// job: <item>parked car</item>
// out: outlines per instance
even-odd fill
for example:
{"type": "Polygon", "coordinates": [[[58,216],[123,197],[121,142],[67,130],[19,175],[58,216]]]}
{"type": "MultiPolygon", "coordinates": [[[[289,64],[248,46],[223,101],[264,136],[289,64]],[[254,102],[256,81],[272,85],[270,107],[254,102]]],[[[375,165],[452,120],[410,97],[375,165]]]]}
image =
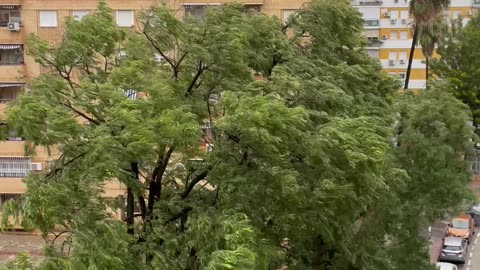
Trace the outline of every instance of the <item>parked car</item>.
{"type": "Polygon", "coordinates": [[[479,204],[472,206],[470,209],[465,212],[467,214],[471,216],[474,220],[475,224],[480,225],[480,204],[479,204]]]}
{"type": "Polygon", "coordinates": [[[438,262],[436,265],[436,269],[439,270],[458,270],[457,266],[453,264],[449,263],[442,262],[438,262]]]}
{"type": "Polygon", "coordinates": [[[469,242],[475,232],[475,223],[473,219],[470,215],[463,214],[452,219],[452,221],[448,226],[447,232],[447,236],[460,237],[464,238],[465,239],[469,242]]]}
{"type": "Polygon", "coordinates": [[[460,237],[446,237],[444,240],[441,252],[439,257],[439,261],[449,261],[454,262],[465,263],[465,258],[468,252],[468,244],[467,240],[460,237]]]}

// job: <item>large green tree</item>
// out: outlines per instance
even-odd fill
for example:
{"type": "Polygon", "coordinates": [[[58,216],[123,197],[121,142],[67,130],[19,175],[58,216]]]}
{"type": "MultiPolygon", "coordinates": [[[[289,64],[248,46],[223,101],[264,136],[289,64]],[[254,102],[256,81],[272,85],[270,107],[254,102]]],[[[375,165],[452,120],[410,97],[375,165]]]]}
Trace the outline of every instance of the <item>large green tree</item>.
{"type": "Polygon", "coordinates": [[[421,213],[427,222],[448,206],[456,205],[452,198],[465,189],[467,161],[457,159],[469,146],[472,131],[462,126],[469,115],[454,98],[430,96],[413,100],[411,109],[395,105],[397,82],[381,71],[380,64],[363,53],[360,14],[345,1],[318,0],[310,3],[286,27],[276,19],[260,14],[245,14],[237,4],[207,9],[204,17],[180,20],[165,6],[156,6],[142,14],[140,32],[125,32],[115,26],[110,9],[101,1],[95,13],[79,21],[68,20],[64,39],[54,46],[32,35],[27,46],[29,54],[39,63],[53,69],[29,83],[30,91],[22,95],[8,113],[9,124],[34,144],[58,148],[61,154],[48,174],[31,174],[25,181],[28,189],[20,205],[4,207],[3,215],[20,214],[23,226],[41,229],[44,235],[66,231],[69,250],[59,250],[49,245],[40,269],[275,269],[288,265],[288,269],[401,269],[406,265],[416,264],[416,269],[428,269],[424,243],[417,238],[422,221],[416,219],[421,213]],[[424,179],[421,170],[434,171],[429,162],[422,161],[429,149],[423,148],[429,138],[435,139],[434,152],[448,165],[442,173],[449,175],[448,185],[458,185],[457,190],[442,201],[428,188],[440,181],[437,174],[424,179]],[[115,179],[127,187],[126,203],[120,203],[125,220],[115,220],[111,214],[119,209],[118,202],[104,196],[105,185],[115,179]],[[429,105],[443,103],[453,112],[438,120],[438,132],[430,135],[428,127],[438,114],[424,112],[429,105]],[[213,150],[207,153],[197,150],[201,137],[200,124],[211,124],[213,150]],[[401,148],[394,148],[392,142],[397,112],[403,112],[401,148]],[[253,72],[263,75],[263,80],[253,80],[253,72]],[[423,133],[425,140],[414,140],[423,133]],[[161,56],[162,60],[155,61],[153,55],[161,56]],[[402,254],[411,254],[407,262],[402,254]]]}
{"type": "Polygon", "coordinates": [[[455,96],[469,106],[473,114],[473,123],[476,128],[480,125],[480,87],[479,72],[480,62],[478,59],[478,51],[474,49],[480,44],[480,17],[476,14],[464,28],[460,19],[453,24],[448,34],[439,45],[437,51],[440,57],[432,62],[432,70],[437,80],[441,81],[446,84],[447,90],[451,91],[455,96]]]}

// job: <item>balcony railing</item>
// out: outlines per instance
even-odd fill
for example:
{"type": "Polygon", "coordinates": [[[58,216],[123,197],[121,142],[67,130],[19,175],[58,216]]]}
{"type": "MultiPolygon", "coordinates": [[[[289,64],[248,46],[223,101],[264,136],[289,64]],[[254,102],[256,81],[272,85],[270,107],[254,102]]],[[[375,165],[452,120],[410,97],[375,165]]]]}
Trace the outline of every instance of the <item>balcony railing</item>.
{"type": "Polygon", "coordinates": [[[379,27],[380,25],[380,20],[378,19],[365,19],[364,22],[364,26],[367,27],[379,27]]]}
{"type": "Polygon", "coordinates": [[[384,3],[382,1],[374,0],[369,1],[367,0],[353,0],[352,3],[352,5],[363,6],[380,6],[384,3]]]}
{"type": "Polygon", "coordinates": [[[26,177],[30,170],[31,165],[31,161],[29,157],[0,157],[0,177],[21,178],[26,177]]]}
{"type": "Polygon", "coordinates": [[[375,39],[368,39],[367,41],[367,45],[365,46],[370,47],[380,47],[384,44],[383,43],[381,40],[375,39]]]}

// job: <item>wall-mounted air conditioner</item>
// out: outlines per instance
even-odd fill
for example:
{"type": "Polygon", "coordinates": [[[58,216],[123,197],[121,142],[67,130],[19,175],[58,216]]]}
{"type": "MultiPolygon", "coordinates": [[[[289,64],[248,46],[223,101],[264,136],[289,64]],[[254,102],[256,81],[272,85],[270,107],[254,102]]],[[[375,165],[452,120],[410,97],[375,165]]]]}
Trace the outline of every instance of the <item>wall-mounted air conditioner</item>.
{"type": "Polygon", "coordinates": [[[20,23],[16,22],[12,22],[8,23],[8,30],[11,31],[16,32],[20,31],[20,23]]]}
{"type": "Polygon", "coordinates": [[[397,20],[395,19],[391,19],[390,22],[392,24],[396,24],[397,22],[397,20]]]}
{"type": "Polygon", "coordinates": [[[395,60],[391,59],[388,61],[389,66],[394,66],[395,64],[395,60]]]}
{"type": "Polygon", "coordinates": [[[31,163],[31,170],[34,171],[41,171],[42,169],[42,163],[31,163]]]}
{"type": "Polygon", "coordinates": [[[405,59],[401,59],[400,58],[399,63],[403,65],[403,63],[404,65],[406,61],[405,60],[405,59]]]}
{"type": "Polygon", "coordinates": [[[407,19],[402,19],[401,22],[403,24],[407,24],[407,19]]]}

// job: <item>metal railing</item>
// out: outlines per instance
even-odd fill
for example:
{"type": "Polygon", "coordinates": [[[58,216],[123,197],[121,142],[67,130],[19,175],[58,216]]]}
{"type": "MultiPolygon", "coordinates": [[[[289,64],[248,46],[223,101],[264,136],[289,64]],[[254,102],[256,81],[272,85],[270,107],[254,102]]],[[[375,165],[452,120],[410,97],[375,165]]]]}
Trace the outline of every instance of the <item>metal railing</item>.
{"type": "Polygon", "coordinates": [[[27,176],[31,169],[31,159],[28,157],[0,157],[0,177],[5,177],[22,178],[27,176]]]}
{"type": "Polygon", "coordinates": [[[372,26],[370,27],[376,26],[380,26],[380,20],[378,19],[367,19],[365,20],[364,21],[364,26],[372,26]]]}

